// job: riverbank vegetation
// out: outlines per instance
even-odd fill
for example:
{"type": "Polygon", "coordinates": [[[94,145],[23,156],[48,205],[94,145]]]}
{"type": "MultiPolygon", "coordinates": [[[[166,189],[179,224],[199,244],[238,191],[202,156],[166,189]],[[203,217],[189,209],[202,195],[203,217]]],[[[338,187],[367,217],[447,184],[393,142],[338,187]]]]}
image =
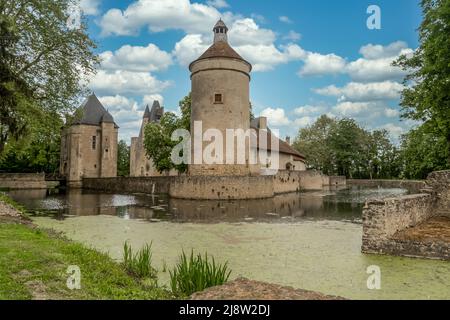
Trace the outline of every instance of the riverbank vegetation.
{"type": "MultiPolygon", "coordinates": [[[[133,276],[128,274],[125,268],[113,260],[107,255],[86,247],[81,244],[69,240],[51,231],[39,229],[24,219],[11,219],[0,212],[0,300],[11,299],[169,299],[173,297],[169,290],[157,286],[152,283],[148,284],[133,276]],[[80,289],[70,290],[68,284],[71,275],[68,271],[75,266],[80,270],[80,289]]],[[[17,205],[3,194],[0,200],[12,206],[17,205]]],[[[17,211],[22,209],[22,207],[16,207],[17,211]]]]}
{"type": "Polygon", "coordinates": [[[203,256],[200,254],[194,255],[193,250],[189,256],[184,252],[180,255],[178,263],[170,273],[172,292],[177,295],[185,296],[189,296],[194,293],[202,291],[207,288],[225,284],[229,279],[231,272],[228,267],[227,263],[221,264],[217,264],[213,256],[209,258],[207,254],[203,256]]]}

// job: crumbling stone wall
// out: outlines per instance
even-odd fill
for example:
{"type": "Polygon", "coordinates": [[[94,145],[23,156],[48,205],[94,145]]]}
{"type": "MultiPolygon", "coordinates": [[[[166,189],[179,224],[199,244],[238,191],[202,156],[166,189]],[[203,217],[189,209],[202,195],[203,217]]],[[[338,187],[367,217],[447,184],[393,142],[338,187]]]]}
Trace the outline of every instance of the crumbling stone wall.
{"type": "Polygon", "coordinates": [[[427,179],[427,183],[428,187],[432,189],[432,191],[435,195],[436,199],[436,211],[441,215],[450,217],[450,169],[445,171],[440,171],[434,172],[429,175],[427,179]]]}
{"type": "Polygon", "coordinates": [[[362,251],[366,253],[388,254],[445,259],[450,259],[450,244],[443,241],[428,242],[405,239],[401,239],[396,236],[399,232],[418,225],[425,222],[432,217],[441,216],[449,216],[450,204],[450,171],[432,172],[427,179],[423,193],[383,199],[375,199],[367,201],[363,210],[363,228],[362,251]]]}

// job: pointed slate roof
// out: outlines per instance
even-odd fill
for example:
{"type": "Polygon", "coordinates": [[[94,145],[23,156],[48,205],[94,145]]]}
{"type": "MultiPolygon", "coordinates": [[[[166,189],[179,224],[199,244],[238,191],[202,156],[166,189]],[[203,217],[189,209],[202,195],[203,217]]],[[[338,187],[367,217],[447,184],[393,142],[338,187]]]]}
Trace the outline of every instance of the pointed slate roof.
{"type": "Polygon", "coordinates": [[[95,125],[99,125],[103,122],[110,123],[114,123],[114,120],[111,114],[106,110],[98,99],[95,94],[91,94],[83,103],[77,110],[77,113],[79,113],[79,118],[72,123],[74,124],[95,125]]]}
{"type": "Polygon", "coordinates": [[[153,103],[151,110],[150,110],[148,104],[146,107],[143,118],[149,119],[150,122],[157,122],[163,116],[164,112],[164,108],[160,106],[160,104],[158,100],[155,100],[153,103]]]}

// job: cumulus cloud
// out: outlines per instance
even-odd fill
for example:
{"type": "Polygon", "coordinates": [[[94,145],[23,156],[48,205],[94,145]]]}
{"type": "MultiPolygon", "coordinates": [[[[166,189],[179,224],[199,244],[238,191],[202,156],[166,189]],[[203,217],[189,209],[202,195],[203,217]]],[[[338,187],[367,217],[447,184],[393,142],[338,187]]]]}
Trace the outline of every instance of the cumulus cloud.
{"type": "Polygon", "coordinates": [[[270,107],[265,109],[261,112],[261,116],[266,117],[267,117],[269,125],[270,126],[278,127],[279,126],[285,126],[290,124],[290,122],[285,113],[285,110],[282,108],[270,108],[270,107]]]}
{"type": "Polygon", "coordinates": [[[216,8],[222,9],[220,8],[225,8],[229,7],[229,4],[224,0],[208,0],[207,3],[207,4],[216,8]]]}
{"type": "Polygon", "coordinates": [[[304,117],[298,118],[294,120],[294,124],[300,128],[303,128],[308,126],[314,123],[314,122],[317,118],[318,117],[305,116],[304,117]]]}
{"type": "Polygon", "coordinates": [[[300,116],[310,115],[317,114],[315,115],[323,113],[326,109],[325,107],[320,106],[304,105],[306,106],[301,106],[295,109],[294,110],[294,114],[300,116]]]}
{"type": "Polygon", "coordinates": [[[404,53],[407,54],[410,50],[406,42],[400,41],[396,41],[386,46],[369,44],[364,46],[360,48],[360,54],[366,59],[371,60],[396,57],[400,54],[404,53]]]}
{"type": "MultiPolygon", "coordinates": [[[[273,43],[275,40],[275,35],[271,30],[259,28],[252,19],[244,19],[236,21],[231,27],[230,32],[230,40],[234,48],[241,56],[252,64],[254,72],[273,70],[275,66],[303,58],[306,54],[302,48],[295,44],[290,44],[278,47],[273,43]]],[[[176,43],[172,53],[179,63],[186,66],[197,58],[211,45],[212,39],[206,36],[199,34],[189,34],[176,43]]]]}
{"type": "Polygon", "coordinates": [[[349,62],[345,59],[333,53],[329,54],[324,54],[309,52],[299,73],[300,76],[311,76],[337,74],[347,74],[356,82],[381,82],[389,80],[400,80],[405,76],[405,72],[398,67],[392,65],[393,61],[397,59],[400,55],[405,55],[409,56],[413,53],[413,49],[408,48],[405,42],[397,41],[386,46],[369,44],[360,48],[360,52],[363,57],[349,62]]]}
{"type": "Polygon", "coordinates": [[[132,35],[137,33],[142,27],[147,26],[151,32],[159,32],[170,29],[174,29],[183,30],[188,33],[204,33],[211,29],[211,26],[219,19],[221,15],[217,9],[212,5],[197,3],[192,3],[188,0],[138,0],[129,5],[125,10],[113,9],[108,10],[102,18],[99,24],[102,30],[102,36],[114,35],[132,35]]]}
{"type": "Polygon", "coordinates": [[[172,84],[168,81],[161,81],[157,79],[149,73],[143,72],[134,72],[119,70],[109,72],[111,71],[100,70],[90,82],[90,88],[96,92],[100,92],[102,94],[109,94],[113,93],[118,94],[135,94],[139,95],[153,93],[159,93],[172,84]]]}
{"type": "Polygon", "coordinates": [[[101,0],[79,0],[79,5],[82,11],[85,15],[91,15],[95,16],[99,14],[100,12],[99,8],[101,0]]]}
{"type": "Polygon", "coordinates": [[[333,85],[323,88],[316,89],[313,91],[321,95],[338,97],[340,101],[357,101],[380,100],[387,100],[398,99],[403,88],[403,85],[399,83],[390,81],[383,81],[385,82],[365,83],[361,83],[351,82],[340,88],[333,85]]]}
{"type": "Polygon", "coordinates": [[[308,76],[328,74],[336,74],[344,72],[344,69],[346,65],[346,60],[334,54],[329,54],[325,55],[318,53],[309,52],[304,60],[304,64],[299,73],[300,76],[308,76]]]}
{"type": "Polygon", "coordinates": [[[228,33],[229,37],[230,44],[233,46],[248,45],[270,45],[275,41],[276,37],[275,33],[269,29],[260,28],[254,20],[250,18],[246,18],[242,19],[239,19],[233,22],[228,33]]]}
{"type": "Polygon", "coordinates": [[[170,54],[160,49],[155,44],[149,44],[146,47],[125,45],[114,52],[106,51],[100,54],[101,61],[101,66],[103,69],[114,70],[123,70],[143,72],[158,71],[167,69],[172,63],[172,58],[170,54]]]}
{"type": "Polygon", "coordinates": [[[208,47],[208,46],[204,40],[203,36],[199,34],[192,34],[184,36],[180,41],[175,44],[175,47],[172,53],[176,58],[181,65],[186,66],[199,57],[208,47]]]}

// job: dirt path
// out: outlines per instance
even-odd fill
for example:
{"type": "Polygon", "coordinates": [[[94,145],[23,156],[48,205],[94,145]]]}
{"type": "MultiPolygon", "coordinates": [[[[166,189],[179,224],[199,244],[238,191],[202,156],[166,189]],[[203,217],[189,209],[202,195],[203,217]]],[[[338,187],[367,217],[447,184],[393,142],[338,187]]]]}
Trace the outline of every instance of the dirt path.
{"type": "Polygon", "coordinates": [[[345,300],[344,298],[326,295],[316,292],[299,289],[273,284],[250,280],[245,278],[240,278],[222,285],[210,288],[198,293],[193,294],[191,297],[192,300],[345,300]]]}

